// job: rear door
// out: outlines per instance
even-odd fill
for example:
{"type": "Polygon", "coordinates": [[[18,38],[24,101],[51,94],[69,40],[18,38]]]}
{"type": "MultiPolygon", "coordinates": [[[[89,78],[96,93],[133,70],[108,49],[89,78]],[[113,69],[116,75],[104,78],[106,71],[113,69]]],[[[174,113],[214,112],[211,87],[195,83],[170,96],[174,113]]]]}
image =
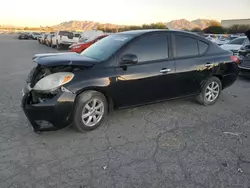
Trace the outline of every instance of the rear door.
{"type": "Polygon", "coordinates": [[[133,65],[129,65],[125,67],[120,67],[118,63],[117,72],[118,75],[116,79],[117,80],[116,84],[113,89],[114,94],[113,94],[115,102],[118,107],[130,106],[135,105],[142,104],[175,97],[175,67],[174,60],[171,58],[169,44],[169,37],[168,33],[161,33],[157,34],[152,34],[144,36],[131,42],[129,46],[124,49],[117,59],[119,64],[119,59],[125,54],[135,54],[138,58],[138,63],[133,65]]]}
{"type": "Polygon", "coordinates": [[[176,77],[177,75],[176,82],[177,80],[176,87],[178,97],[191,95],[196,94],[200,92],[201,82],[203,80],[210,75],[212,71],[209,67],[211,66],[212,62],[211,63],[208,57],[207,59],[204,55],[208,49],[209,44],[203,41],[199,40],[194,37],[190,35],[180,34],[174,34],[173,37],[174,54],[176,67],[176,77]]]}

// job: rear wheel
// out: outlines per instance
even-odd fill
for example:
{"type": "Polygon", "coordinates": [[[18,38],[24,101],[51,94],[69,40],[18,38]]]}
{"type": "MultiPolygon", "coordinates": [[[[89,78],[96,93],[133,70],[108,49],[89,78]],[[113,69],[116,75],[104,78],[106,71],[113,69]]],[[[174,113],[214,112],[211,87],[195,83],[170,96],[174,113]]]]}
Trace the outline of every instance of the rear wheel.
{"type": "Polygon", "coordinates": [[[57,50],[60,50],[61,48],[61,46],[58,42],[58,40],[56,46],[57,50]]]}
{"type": "Polygon", "coordinates": [[[216,77],[213,77],[209,78],[203,87],[201,93],[197,96],[197,100],[200,104],[205,105],[205,106],[215,104],[218,99],[220,95],[222,89],[222,85],[220,79],[216,77]]]}
{"type": "Polygon", "coordinates": [[[74,114],[73,125],[77,130],[81,132],[93,130],[100,126],[102,122],[107,115],[108,109],[108,105],[107,101],[105,97],[102,93],[96,91],[90,90],[92,91],[87,91],[78,96],[76,103],[75,112],[74,114]]]}

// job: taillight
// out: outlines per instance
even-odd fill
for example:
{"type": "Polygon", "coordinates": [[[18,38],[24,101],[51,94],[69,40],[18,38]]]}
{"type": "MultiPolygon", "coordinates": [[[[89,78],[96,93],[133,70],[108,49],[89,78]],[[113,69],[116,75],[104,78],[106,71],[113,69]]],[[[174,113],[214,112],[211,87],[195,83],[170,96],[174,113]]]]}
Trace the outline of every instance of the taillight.
{"type": "Polygon", "coordinates": [[[239,64],[240,62],[238,57],[236,56],[230,56],[231,60],[236,63],[239,64]]]}

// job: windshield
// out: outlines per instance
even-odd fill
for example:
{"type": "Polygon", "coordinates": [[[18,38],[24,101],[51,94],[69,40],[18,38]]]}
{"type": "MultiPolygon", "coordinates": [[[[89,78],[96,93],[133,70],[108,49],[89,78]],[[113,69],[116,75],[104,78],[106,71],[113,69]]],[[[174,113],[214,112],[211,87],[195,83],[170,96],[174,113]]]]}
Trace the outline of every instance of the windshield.
{"type": "Polygon", "coordinates": [[[246,38],[237,38],[233,40],[228,43],[228,44],[241,45],[244,43],[245,39],[246,38]]]}
{"type": "Polygon", "coordinates": [[[81,53],[81,55],[94,59],[102,61],[107,59],[112,55],[125,44],[132,39],[132,36],[126,35],[113,35],[106,37],[96,43],[95,43],[81,53]]]}

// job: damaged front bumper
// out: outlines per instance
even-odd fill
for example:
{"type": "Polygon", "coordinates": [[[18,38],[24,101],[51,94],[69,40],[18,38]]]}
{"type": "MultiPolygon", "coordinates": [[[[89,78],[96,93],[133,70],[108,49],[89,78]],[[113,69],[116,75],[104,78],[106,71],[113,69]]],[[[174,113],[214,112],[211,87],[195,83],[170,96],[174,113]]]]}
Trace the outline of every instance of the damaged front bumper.
{"type": "Polygon", "coordinates": [[[33,128],[35,132],[49,131],[61,129],[66,127],[71,124],[74,107],[74,103],[76,96],[75,94],[68,91],[69,90],[58,89],[57,92],[47,99],[41,101],[41,100],[34,102],[34,91],[31,91],[27,85],[22,91],[22,103],[21,105],[24,112],[33,128]]]}

